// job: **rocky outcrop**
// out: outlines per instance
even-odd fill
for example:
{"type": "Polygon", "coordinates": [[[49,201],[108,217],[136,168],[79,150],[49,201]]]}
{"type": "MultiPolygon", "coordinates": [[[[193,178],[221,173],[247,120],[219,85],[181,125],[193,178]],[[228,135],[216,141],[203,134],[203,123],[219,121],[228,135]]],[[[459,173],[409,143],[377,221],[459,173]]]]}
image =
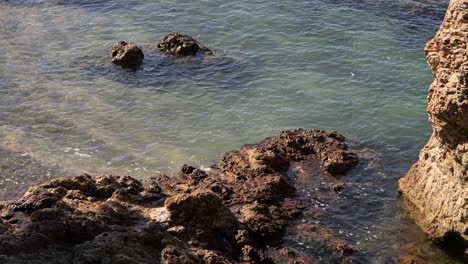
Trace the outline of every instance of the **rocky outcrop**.
{"type": "MultiPolygon", "coordinates": [[[[310,170],[331,175],[345,172],[357,164],[357,156],[348,150],[343,137],[333,132],[314,130],[282,131],[279,136],[267,139],[259,144],[245,146],[238,151],[228,152],[220,163],[207,172],[187,165],[183,166],[179,177],[158,176],[144,181],[139,181],[130,177],[110,176],[93,177],[88,175],[50,180],[43,184],[30,188],[18,201],[0,202],[0,263],[75,263],[80,264],[99,263],[314,263],[300,252],[281,246],[281,239],[289,222],[299,216],[305,207],[295,188],[295,182],[287,175],[290,165],[313,159],[318,162],[301,164],[306,172],[308,164],[319,164],[310,170]]],[[[325,243],[345,260],[356,250],[340,242],[335,245],[330,235],[325,243]]],[[[300,177],[317,177],[312,173],[305,173],[300,177]]]]}
{"type": "Polygon", "coordinates": [[[468,238],[468,59],[468,2],[460,0],[451,0],[443,23],[436,35],[427,45],[425,49],[427,60],[434,74],[435,78],[429,90],[427,110],[429,114],[429,120],[433,129],[433,133],[429,141],[421,151],[418,160],[412,167],[406,176],[399,180],[400,190],[403,200],[409,211],[419,225],[431,238],[444,240],[456,237],[467,242],[468,238]]]}
{"type": "Polygon", "coordinates": [[[139,66],[143,62],[144,56],[143,52],[136,44],[132,43],[127,43],[124,41],[119,41],[112,46],[111,52],[112,62],[119,64],[125,67],[134,67],[139,66]]]}
{"type": "MultiPolygon", "coordinates": [[[[151,50],[155,49],[179,56],[193,56],[200,52],[207,54],[213,54],[214,52],[209,48],[205,46],[190,36],[188,35],[177,33],[169,33],[163,37],[160,43],[158,43],[156,47],[151,46],[151,50]]],[[[127,68],[135,68],[142,64],[144,59],[144,54],[141,48],[139,48],[136,44],[123,41],[118,41],[112,46],[110,54],[112,62],[127,68]]]]}
{"type": "Polygon", "coordinates": [[[212,55],[213,51],[196,40],[188,35],[173,32],[168,34],[164,36],[162,40],[157,46],[159,50],[182,56],[192,56],[196,54],[201,51],[212,55]]]}

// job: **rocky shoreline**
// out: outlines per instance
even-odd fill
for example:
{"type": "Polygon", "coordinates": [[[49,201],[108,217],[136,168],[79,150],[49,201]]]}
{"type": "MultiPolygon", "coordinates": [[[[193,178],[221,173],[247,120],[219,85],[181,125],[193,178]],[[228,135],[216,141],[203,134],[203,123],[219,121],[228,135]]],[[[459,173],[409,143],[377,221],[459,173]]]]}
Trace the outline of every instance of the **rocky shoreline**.
{"type": "Polygon", "coordinates": [[[419,226],[428,234],[431,239],[451,243],[451,248],[455,247],[462,254],[468,247],[468,84],[467,80],[468,74],[467,48],[468,38],[468,3],[460,0],[451,0],[445,18],[435,37],[427,43],[425,50],[427,59],[435,77],[429,91],[427,109],[433,130],[433,134],[424,148],[420,152],[419,159],[399,182],[400,190],[406,207],[419,226]]]}
{"type": "MultiPolygon", "coordinates": [[[[321,263],[304,252],[285,246],[283,240],[288,231],[320,243],[337,263],[362,263],[358,256],[359,248],[335,237],[332,233],[318,223],[296,221],[301,215],[314,220],[324,214],[322,209],[327,206],[338,206],[337,195],[347,185],[339,177],[358,164],[358,156],[349,150],[343,136],[331,131],[297,129],[282,131],[279,135],[226,154],[220,162],[206,171],[184,164],[176,178],[160,175],[143,181],[127,176],[91,176],[87,174],[71,178],[58,178],[30,188],[19,200],[0,202],[0,263],[259,263],[321,263]],[[312,191],[315,207],[310,204],[312,191]]],[[[468,114],[466,48],[468,37],[468,4],[458,0],[451,0],[445,20],[435,38],[426,45],[426,55],[435,77],[428,96],[428,110],[434,134],[420,154],[420,159],[399,182],[402,201],[415,221],[431,239],[449,245],[458,255],[467,255],[468,239],[468,166],[468,114]]],[[[213,51],[188,35],[170,32],[152,49],[174,56],[194,56],[199,53],[210,55],[213,51]]],[[[110,54],[112,62],[127,68],[138,68],[146,58],[137,44],[120,41],[113,46],[110,54]]],[[[416,256],[388,259],[389,263],[429,263],[416,256]]]]}
{"type": "MultiPolygon", "coordinates": [[[[2,263],[315,263],[301,252],[281,246],[282,238],[290,221],[298,217],[305,208],[295,187],[295,180],[288,176],[291,165],[302,166],[306,172],[300,177],[318,177],[317,172],[329,176],[343,174],[358,163],[357,155],[349,151],[343,135],[328,131],[299,129],[282,132],[277,136],[226,154],[219,164],[206,171],[186,165],[182,167],[179,177],[158,176],[145,181],[139,181],[128,176],[105,176],[95,177],[84,175],[71,178],[59,178],[31,188],[17,201],[0,202],[0,259],[2,263]]],[[[354,263],[352,256],[358,249],[328,235],[323,240],[334,254],[344,263],[354,263]]],[[[323,192],[325,198],[343,186],[339,184],[323,192]]],[[[318,226],[302,228],[313,228],[315,233],[326,233],[318,226]]]]}

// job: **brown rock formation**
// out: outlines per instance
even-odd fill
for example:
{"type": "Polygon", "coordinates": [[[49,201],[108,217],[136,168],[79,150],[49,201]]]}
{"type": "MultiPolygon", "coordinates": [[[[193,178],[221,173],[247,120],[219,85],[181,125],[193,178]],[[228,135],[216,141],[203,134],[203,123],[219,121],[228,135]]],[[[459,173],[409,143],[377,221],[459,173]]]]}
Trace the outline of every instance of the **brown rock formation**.
{"type": "Polygon", "coordinates": [[[435,78],[429,90],[427,111],[433,129],[433,133],[429,141],[421,151],[418,162],[414,164],[406,176],[399,181],[400,189],[405,204],[416,221],[420,226],[431,238],[440,239],[455,237],[468,241],[468,58],[468,2],[460,0],[451,0],[443,23],[436,35],[427,45],[425,49],[427,60],[434,74],[435,78]]]}
{"type": "MultiPolygon", "coordinates": [[[[183,166],[179,179],[160,176],[141,182],[130,177],[110,176],[95,177],[84,175],[72,178],[59,178],[31,188],[18,201],[0,202],[0,263],[74,263],[78,264],[99,263],[261,263],[314,263],[300,252],[279,246],[287,224],[301,213],[304,207],[292,181],[286,173],[290,164],[313,158],[322,162],[315,170],[325,168],[333,174],[337,172],[343,173],[358,163],[356,155],[348,151],[343,137],[333,132],[314,130],[283,131],[279,136],[268,139],[256,145],[244,146],[241,150],[227,153],[221,163],[208,174],[190,166],[183,166]]],[[[345,260],[355,251],[350,246],[340,244],[330,246],[345,260]]],[[[301,177],[316,177],[313,172],[301,177]]],[[[334,243],[329,236],[325,243],[334,243]]]]}
{"type": "Polygon", "coordinates": [[[136,44],[132,43],[127,43],[124,41],[119,41],[112,46],[111,52],[112,62],[119,64],[125,67],[135,67],[139,65],[143,62],[144,56],[143,52],[136,44]]]}
{"type": "Polygon", "coordinates": [[[178,55],[184,56],[188,56],[195,55],[198,51],[202,51],[208,53],[213,53],[213,51],[196,40],[188,35],[173,32],[168,34],[164,36],[162,40],[157,46],[158,50],[164,51],[178,55]]]}

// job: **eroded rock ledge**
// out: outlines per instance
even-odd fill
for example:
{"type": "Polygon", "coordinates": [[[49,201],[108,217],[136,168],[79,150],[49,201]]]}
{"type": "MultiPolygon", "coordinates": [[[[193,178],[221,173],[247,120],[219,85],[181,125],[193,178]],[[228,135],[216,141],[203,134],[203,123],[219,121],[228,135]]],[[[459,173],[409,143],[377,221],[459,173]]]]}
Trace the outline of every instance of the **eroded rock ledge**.
{"type": "Polygon", "coordinates": [[[454,238],[468,242],[468,59],[467,43],[468,39],[468,2],[460,0],[451,0],[444,21],[436,35],[427,45],[425,49],[427,60],[434,74],[435,78],[429,90],[427,110],[429,114],[429,120],[433,129],[433,133],[429,141],[420,153],[419,160],[412,167],[406,176],[399,181],[400,189],[405,204],[416,221],[431,238],[444,240],[454,238]]]}
{"type": "MultiPolygon", "coordinates": [[[[296,193],[294,183],[287,175],[289,165],[311,157],[320,159],[322,168],[332,175],[344,173],[357,164],[357,156],[348,150],[343,137],[333,132],[314,130],[292,130],[281,132],[279,136],[267,139],[258,144],[245,146],[238,151],[228,152],[220,163],[207,172],[187,165],[183,166],[179,177],[158,176],[145,181],[139,181],[128,176],[105,176],[95,177],[84,175],[71,178],[56,178],[38,186],[32,187],[18,201],[0,202],[0,263],[11,263],[178,263],[313,263],[307,257],[291,249],[281,247],[281,240],[289,221],[300,215],[304,207],[296,193]]],[[[338,245],[336,251],[342,254],[344,259],[355,251],[345,245],[338,245]]],[[[306,177],[314,177],[313,172],[306,177]]]]}

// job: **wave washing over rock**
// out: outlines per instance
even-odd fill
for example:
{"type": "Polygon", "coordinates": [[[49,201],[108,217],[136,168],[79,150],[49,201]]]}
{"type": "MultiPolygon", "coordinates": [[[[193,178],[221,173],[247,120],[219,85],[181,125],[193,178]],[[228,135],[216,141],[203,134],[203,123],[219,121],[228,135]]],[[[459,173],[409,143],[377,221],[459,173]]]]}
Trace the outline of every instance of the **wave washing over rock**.
{"type": "MultiPolygon", "coordinates": [[[[57,178],[29,189],[18,201],[0,202],[0,263],[126,263],[314,263],[310,259],[298,251],[281,246],[281,240],[289,221],[299,216],[304,208],[299,193],[295,192],[295,182],[287,176],[290,165],[300,163],[303,168],[316,167],[308,170],[335,175],[344,173],[357,164],[357,155],[349,151],[343,137],[335,132],[299,129],[280,132],[278,136],[267,139],[258,144],[244,146],[240,150],[227,153],[220,163],[206,172],[187,165],[183,166],[179,177],[158,176],[142,182],[128,176],[105,176],[95,177],[84,175],[71,178],[57,178]],[[311,158],[318,162],[310,162],[311,158]]],[[[352,263],[351,256],[357,249],[327,235],[325,243],[345,263],[352,263]]],[[[311,172],[307,177],[318,177],[311,172]]]]}
{"type": "Polygon", "coordinates": [[[420,153],[419,160],[399,183],[403,199],[410,212],[422,229],[433,239],[449,241],[467,245],[468,241],[468,62],[467,58],[468,26],[468,1],[452,0],[449,5],[445,19],[434,39],[428,42],[425,49],[427,60],[434,74],[435,78],[429,90],[427,111],[433,129],[433,133],[429,141],[420,153]]]}

